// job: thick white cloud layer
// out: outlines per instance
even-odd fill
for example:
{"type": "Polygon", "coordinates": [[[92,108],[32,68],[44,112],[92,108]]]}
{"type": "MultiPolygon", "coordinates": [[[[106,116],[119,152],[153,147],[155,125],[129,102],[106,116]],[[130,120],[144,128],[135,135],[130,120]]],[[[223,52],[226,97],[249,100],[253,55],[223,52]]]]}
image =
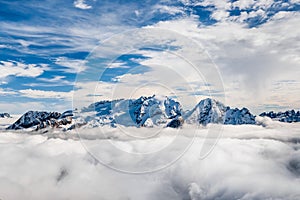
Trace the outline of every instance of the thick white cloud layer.
{"type": "MultiPolygon", "coordinates": [[[[188,144],[193,135],[193,129],[188,127],[182,129],[184,134],[178,136],[176,130],[165,129],[159,136],[147,139],[131,139],[118,129],[101,128],[115,140],[97,137],[96,129],[81,134],[87,136],[80,141],[76,140],[79,136],[75,133],[65,134],[49,133],[44,136],[5,132],[0,134],[0,199],[155,199],[192,199],[196,200],[211,199],[241,199],[245,200],[256,199],[280,199],[295,200],[300,198],[299,186],[300,182],[300,154],[299,150],[300,128],[299,124],[287,124],[268,122],[268,128],[257,126],[224,126],[222,135],[212,152],[205,159],[199,159],[200,151],[208,129],[202,129],[197,132],[194,142],[187,152],[175,163],[157,172],[141,174],[126,174],[108,168],[97,162],[86,150],[83,145],[100,152],[104,161],[109,165],[117,164],[121,167],[133,166],[140,168],[157,165],[168,161],[169,157],[182,151],[180,144],[188,144]],[[130,159],[123,154],[116,154],[116,149],[120,149],[133,152],[150,152],[154,149],[161,149],[162,145],[171,141],[176,134],[179,141],[178,145],[168,149],[168,154],[161,153],[158,159],[143,160],[143,155],[138,159],[130,159]],[[114,146],[106,147],[109,142],[114,142],[114,146]]],[[[136,129],[143,136],[149,129],[136,129]]],[[[135,129],[124,129],[129,133],[135,129]]]]}

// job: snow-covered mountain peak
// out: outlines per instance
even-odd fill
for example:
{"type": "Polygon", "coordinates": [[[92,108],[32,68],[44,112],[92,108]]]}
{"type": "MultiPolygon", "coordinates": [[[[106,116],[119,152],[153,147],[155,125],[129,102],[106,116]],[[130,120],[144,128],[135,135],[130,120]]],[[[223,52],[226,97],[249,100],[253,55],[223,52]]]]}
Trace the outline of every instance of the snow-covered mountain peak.
{"type": "Polygon", "coordinates": [[[232,109],[228,106],[226,106],[222,103],[216,100],[209,98],[202,100],[196,105],[194,109],[189,112],[185,115],[185,119],[187,123],[198,123],[203,125],[207,125],[209,123],[234,124],[255,124],[255,116],[250,113],[248,109],[244,108],[240,110],[239,108],[232,109]]]}
{"type": "Polygon", "coordinates": [[[189,112],[185,115],[185,118],[188,123],[199,123],[205,125],[209,123],[223,123],[224,121],[224,117],[223,119],[224,114],[226,111],[227,107],[226,107],[221,103],[213,99],[209,98],[202,100],[189,112]]]}

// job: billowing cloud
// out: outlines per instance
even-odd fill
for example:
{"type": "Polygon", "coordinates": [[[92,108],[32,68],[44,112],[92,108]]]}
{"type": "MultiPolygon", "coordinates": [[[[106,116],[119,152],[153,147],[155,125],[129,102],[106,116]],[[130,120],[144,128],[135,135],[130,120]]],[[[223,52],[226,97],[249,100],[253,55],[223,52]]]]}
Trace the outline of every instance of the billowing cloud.
{"type": "MultiPolygon", "coordinates": [[[[67,134],[60,134],[48,132],[43,135],[20,134],[4,132],[0,134],[0,146],[1,172],[0,187],[1,199],[41,199],[63,199],[83,197],[89,199],[172,199],[176,200],[189,199],[197,200],[216,199],[224,200],[231,199],[281,199],[292,200],[299,199],[300,195],[299,187],[300,181],[299,160],[299,125],[294,124],[280,124],[269,129],[258,126],[224,126],[222,136],[210,154],[203,159],[199,159],[199,154],[208,129],[199,129],[195,137],[193,129],[183,128],[185,134],[178,134],[177,130],[164,129],[156,136],[146,139],[128,139],[128,135],[116,128],[101,127],[95,130],[84,129],[79,140],[78,132],[74,131],[67,134]],[[130,166],[135,166],[139,169],[154,169],[150,166],[160,166],[175,155],[179,155],[187,146],[180,146],[194,137],[194,141],[177,161],[157,172],[138,174],[132,174],[116,171],[101,164],[98,157],[92,157],[88,150],[92,148],[102,156],[100,160],[109,166],[118,165],[122,170],[130,166]],[[168,151],[163,154],[159,154],[158,159],[152,159],[142,152],[151,152],[162,148],[162,144],[171,143],[176,136],[179,145],[167,145],[168,151]],[[103,137],[102,130],[107,137],[103,137]]],[[[146,135],[148,130],[142,128],[138,130],[141,136],[146,135]]],[[[123,127],[122,131],[132,131],[132,129],[123,127]]]]}
{"type": "Polygon", "coordinates": [[[0,76],[0,80],[9,76],[26,77],[37,77],[43,73],[48,67],[47,65],[43,64],[37,65],[39,64],[25,64],[21,62],[11,61],[0,61],[0,69],[1,71],[0,76]]]}
{"type": "Polygon", "coordinates": [[[158,23],[155,27],[163,28],[174,31],[181,34],[198,42],[208,53],[217,66],[220,71],[224,84],[226,100],[229,105],[240,106],[247,106],[259,113],[262,110],[255,110],[256,106],[262,104],[279,104],[278,99],[286,99],[280,102],[287,106],[292,105],[296,108],[300,107],[298,99],[300,98],[299,93],[300,84],[294,82],[293,88],[293,92],[289,92],[288,87],[283,87],[274,93],[273,83],[282,80],[298,80],[300,71],[298,67],[300,63],[299,52],[299,30],[293,24],[300,24],[300,14],[293,12],[289,12],[291,13],[282,15],[279,20],[276,15],[266,23],[256,28],[250,29],[241,24],[232,22],[220,22],[212,26],[198,28],[195,21],[189,21],[189,27],[187,28],[183,25],[188,22],[181,20],[177,20],[158,23]]]}

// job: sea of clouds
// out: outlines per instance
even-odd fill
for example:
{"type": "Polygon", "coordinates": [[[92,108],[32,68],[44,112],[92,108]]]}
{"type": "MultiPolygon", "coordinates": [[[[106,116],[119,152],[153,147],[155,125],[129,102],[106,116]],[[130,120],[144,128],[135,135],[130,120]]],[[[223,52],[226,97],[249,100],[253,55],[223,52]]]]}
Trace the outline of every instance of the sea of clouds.
{"type": "Polygon", "coordinates": [[[104,127],[63,133],[58,131],[41,134],[1,131],[0,136],[0,199],[6,200],[13,199],[135,199],[176,199],[181,200],[224,199],[288,199],[293,200],[300,199],[300,124],[287,124],[269,121],[261,117],[260,122],[265,126],[249,125],[236,126],[230,125],[223,126],[211,125],[207,127],[191,127],[185,126],[181,129],[130,128],[126,127],[116,128],[104,127]],[[201,157],[201,152],[205,146],[210,148],[207,155],[201,157]]]}

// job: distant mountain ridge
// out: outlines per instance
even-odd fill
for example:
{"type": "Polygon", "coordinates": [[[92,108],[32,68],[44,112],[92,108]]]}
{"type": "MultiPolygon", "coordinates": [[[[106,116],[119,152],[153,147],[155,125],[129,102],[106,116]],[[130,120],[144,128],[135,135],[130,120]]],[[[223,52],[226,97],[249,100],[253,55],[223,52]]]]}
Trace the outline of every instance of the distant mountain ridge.
{"type": "Polygon", "coordinates": [[[37,130],[49,127],[54,127],[58,128],[60,125],[64,125],[71,124],[72,120],[72,115],[73,117],[72,111],[67,111],[63,113],[55,112],[35,111],[28,111],[23,115],[14,123],[8,127],[6,128],[9,130],[27,129],[29,128],[33,130],[37,130]]]}
{"type": "Polygon", "coordinates": [[[239,109],[237,108],[232,109],[218,101],[209,98],[202,100],[190,111],[183,111],[181,104],[177,101],[166,96],[160,96],[154,95],[148,97],[142,96],[137,99],[123,99],[108,101],[101,101],[91,104],[80,111],[76,111],[75,114],[71,111],[67,111],[63,113],[38,111],[29,111],[19,118],[14,124],[10,125],[7,129],[11,130],[24,129],[29,129],[37,130],[48,127],[55,128],[60,128],[64,130],[69,130],[74,128],[77,126],[96,127],[108,125],[114,127],[120,125],[124,126],[147,127],[153,127],[157,126],[177,128],[182,126],[184,124],[182,123],[206,125],[210,123],[229,124],[235,125],[244,124],[255,124],[255,116],[246,108],[239,109]]]}
{"type": "Polygon", "coordinates": [[[277,120],[281,122],[285,122],[289,123],[296,122],[300,122],[300,111],[290,110],[283,112],[279,112],[277,113],[272,111],[270,112],[264,112],[259,115],[260,116],[264,117],[266,116],[274,120],[277,120]]]}

